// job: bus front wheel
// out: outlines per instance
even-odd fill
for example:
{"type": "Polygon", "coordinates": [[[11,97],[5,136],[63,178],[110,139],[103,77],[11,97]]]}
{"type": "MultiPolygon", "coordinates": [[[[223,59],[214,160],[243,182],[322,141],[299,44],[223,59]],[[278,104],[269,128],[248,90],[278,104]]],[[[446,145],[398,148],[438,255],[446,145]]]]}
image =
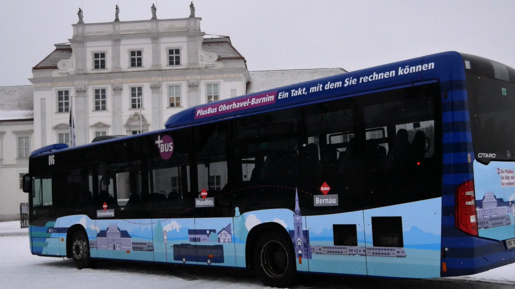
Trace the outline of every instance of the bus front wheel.
{"type": "Polygon", "coordinates": [[[73,259],[78,269],[88,268],[92,267],[93,262],[90,255],[90,250],[87,236],[85,232],[81,230],[74,232],[72,239],[72,246],[71,250],[73,259]]]}
{"type": "Polygon", "coordinates": [[[270,232],[266,232],[258,237],[253,255],[254,268],[258,276],[265,285],[273,287],[288,287],[292,285],[296,274],[296,269],[293,246],[291,239],[287,238],[278,232],[274,231],[270,232]]]}

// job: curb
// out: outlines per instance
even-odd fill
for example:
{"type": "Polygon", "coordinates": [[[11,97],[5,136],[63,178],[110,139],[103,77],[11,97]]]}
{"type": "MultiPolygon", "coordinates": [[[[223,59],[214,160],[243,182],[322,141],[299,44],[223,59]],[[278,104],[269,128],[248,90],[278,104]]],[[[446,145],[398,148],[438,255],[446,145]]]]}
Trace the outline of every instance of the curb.
{"type": "Polygon", "coordinates": [[[0,237],[5,237],[22,236],[27,236],[29,235],[28,232],[15,232],[11,233],[0,233],[0,237]]]}

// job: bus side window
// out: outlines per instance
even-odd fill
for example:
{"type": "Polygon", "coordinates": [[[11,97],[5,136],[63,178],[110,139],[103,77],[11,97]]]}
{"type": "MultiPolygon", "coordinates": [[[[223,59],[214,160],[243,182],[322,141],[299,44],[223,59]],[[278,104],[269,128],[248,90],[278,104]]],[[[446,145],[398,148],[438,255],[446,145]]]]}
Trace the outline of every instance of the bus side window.
{"type": "Polygon", "coordinates": [[[116,175],[112,175],[108,172],[101,176],[99,176],[99,187],[100,185],[99,194],[97,200],[97,206],[102,207],[105,202],[109,209],[111,204],[111,206],[116,204],[116,175]]]}
{"type": "Polygon", "coordinates": [[[135,177],[133,172],[128,171],[126,172],[121,172],[117,173],[115,179],[117,183],[116,188],[117,190],[116,194],[117,198],[117,204],[120,206],[125,206],[127,203],[130,197],[131,193],[131,187],[130,180],[131,182],[131,177],[135,177]]]}
{"type": "Polygon", "coordinates": [[[88,207],[94,205],[94,202],[92,192],[93,187],[92,182],[92,174],[91,169],[87,168],[83,168],[85,169],[80,169],[80,176],[75,177],[76,185],[76,190],[79,194],[77,204],[75,208],[76,209],[80,210],[88,207]]]}
{"type": "Polygon", "coordinates": [[[47,178],[35,177],[33,181],[33,187],[34,189],[32,197],[33,199],[33,207],[41,207],[52,206],[53,202],[52,193],[52,178],[47,178]]]}
{"type": "Polygon", "coordinates": [[[224,123],[214,125],[208,124],[198,128],[196,142],[198,141],[199,149],[200,151],[196,153],[197,157],[198,185],[199,193],[203,189],[209,192],[210,196],[218,195],[227,184],[229,175],[228,174],[227,151],[227,134],[224,123]]]}
{"type": "Polygon", "coordinates": [[[363,191],[366,202],[370,205],[384,205],[395,204],[424,199],[432,196],[438,191],[439,181],[438,172],[439,160],[433,157],[435,153],[435,100],[439,95],[439,89],[435,86],[414,87],[360,97],[363,104],[364,126],[366,132],[365,149],[363,157],[365,168],[363,173],[364,187],[363,191]]]}

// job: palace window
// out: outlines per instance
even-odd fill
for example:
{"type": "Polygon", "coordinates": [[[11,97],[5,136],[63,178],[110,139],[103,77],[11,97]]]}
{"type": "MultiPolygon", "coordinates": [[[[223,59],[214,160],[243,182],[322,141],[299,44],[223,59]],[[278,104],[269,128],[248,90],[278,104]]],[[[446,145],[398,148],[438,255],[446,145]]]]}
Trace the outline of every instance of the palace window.
{"type": "Polygon", "coordinates": [[[106,89],[96,89],[94,90],[95,106],[95,111],[99,111],[106,110],[106,89]]]}
{"type": "Polygon", "coordinates": [[[130,67],[142,67],[142,51],[140,50],[136,50],[134,51],[130,51],[130,67]]]}
{"type": "Polygon", "coordinates": [[[58,143],[62,143],[70,145],[70,136],[69,138],[70,134],[68,133],[58,133],[58,143]]]}
{"type": "Polygon", "coordinates": [[[20,136],[22,137],[18,137],[18,158],[28,158],[30,154],[30,137],[26,136],[20,136]]]}
{"type": "Polygon", "coordinates": [[[102,52],[98,53],[93,53],[94,67],[94,69],[105,69],[106,67],[106,53],[102,52]]]}
{"type": "Polygon", "coordinates": [[[57,96],[58,112],[69,112],[69,102],[70,104],[69,91],[67,90],[60,90],[58,91],[57,92],[57,96]]]}
{"type": "Polygon", "coordinates": [[[180,56],[180,49],[169,49],[168,52],[168,65],[173,66],[177,66],[181,65],[180,56]]]}
{"type": "Polygon", "coordinates": [[[207,103],[214,102],[219,100],[219,85],[217,84],[207,84],[207,103]]]}
{"type": "Polygon", "coordinates": [[[208,177],[210,182],[209,187],[210,185],[210,190],[220,190],[222,189],[221,184],[221,176],[219,175],[213,175],[208,177]]]}
{"type": "Polygon", "coordinates": [[[142,108],[142,87],[131,87],[131,108],[142,108]]]}
{"type": "Polygon", "coordinates": [[[172,85],[168,87],[169,102],[169,106],[172,107],[180,107],[181,105],[181,86],[179,85],[172,85]]]}

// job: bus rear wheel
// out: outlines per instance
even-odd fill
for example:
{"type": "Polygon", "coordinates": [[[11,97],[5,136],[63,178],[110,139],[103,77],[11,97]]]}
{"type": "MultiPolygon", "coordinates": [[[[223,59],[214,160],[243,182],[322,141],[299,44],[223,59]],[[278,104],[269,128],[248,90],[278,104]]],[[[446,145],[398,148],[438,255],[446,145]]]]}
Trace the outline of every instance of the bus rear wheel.
{"type": "Polygon", "coordinates": [[[81,230],[74,232],[72,239],[71,255],[78,269],[91,268],[93,264],[93,260],[91,258],[90,253],[89,242],[87,236],[85,232],[81,230]]]}
{"type": "Polygon", "coordinates": [[[272,232],[266,232],[258,237],[253,255],[254,267],[257,275],[266,286],[277,287],[288,287],[292,285],[297,272],[295,262],[292,241],[278,232],[274,231],[272,232]]]}

